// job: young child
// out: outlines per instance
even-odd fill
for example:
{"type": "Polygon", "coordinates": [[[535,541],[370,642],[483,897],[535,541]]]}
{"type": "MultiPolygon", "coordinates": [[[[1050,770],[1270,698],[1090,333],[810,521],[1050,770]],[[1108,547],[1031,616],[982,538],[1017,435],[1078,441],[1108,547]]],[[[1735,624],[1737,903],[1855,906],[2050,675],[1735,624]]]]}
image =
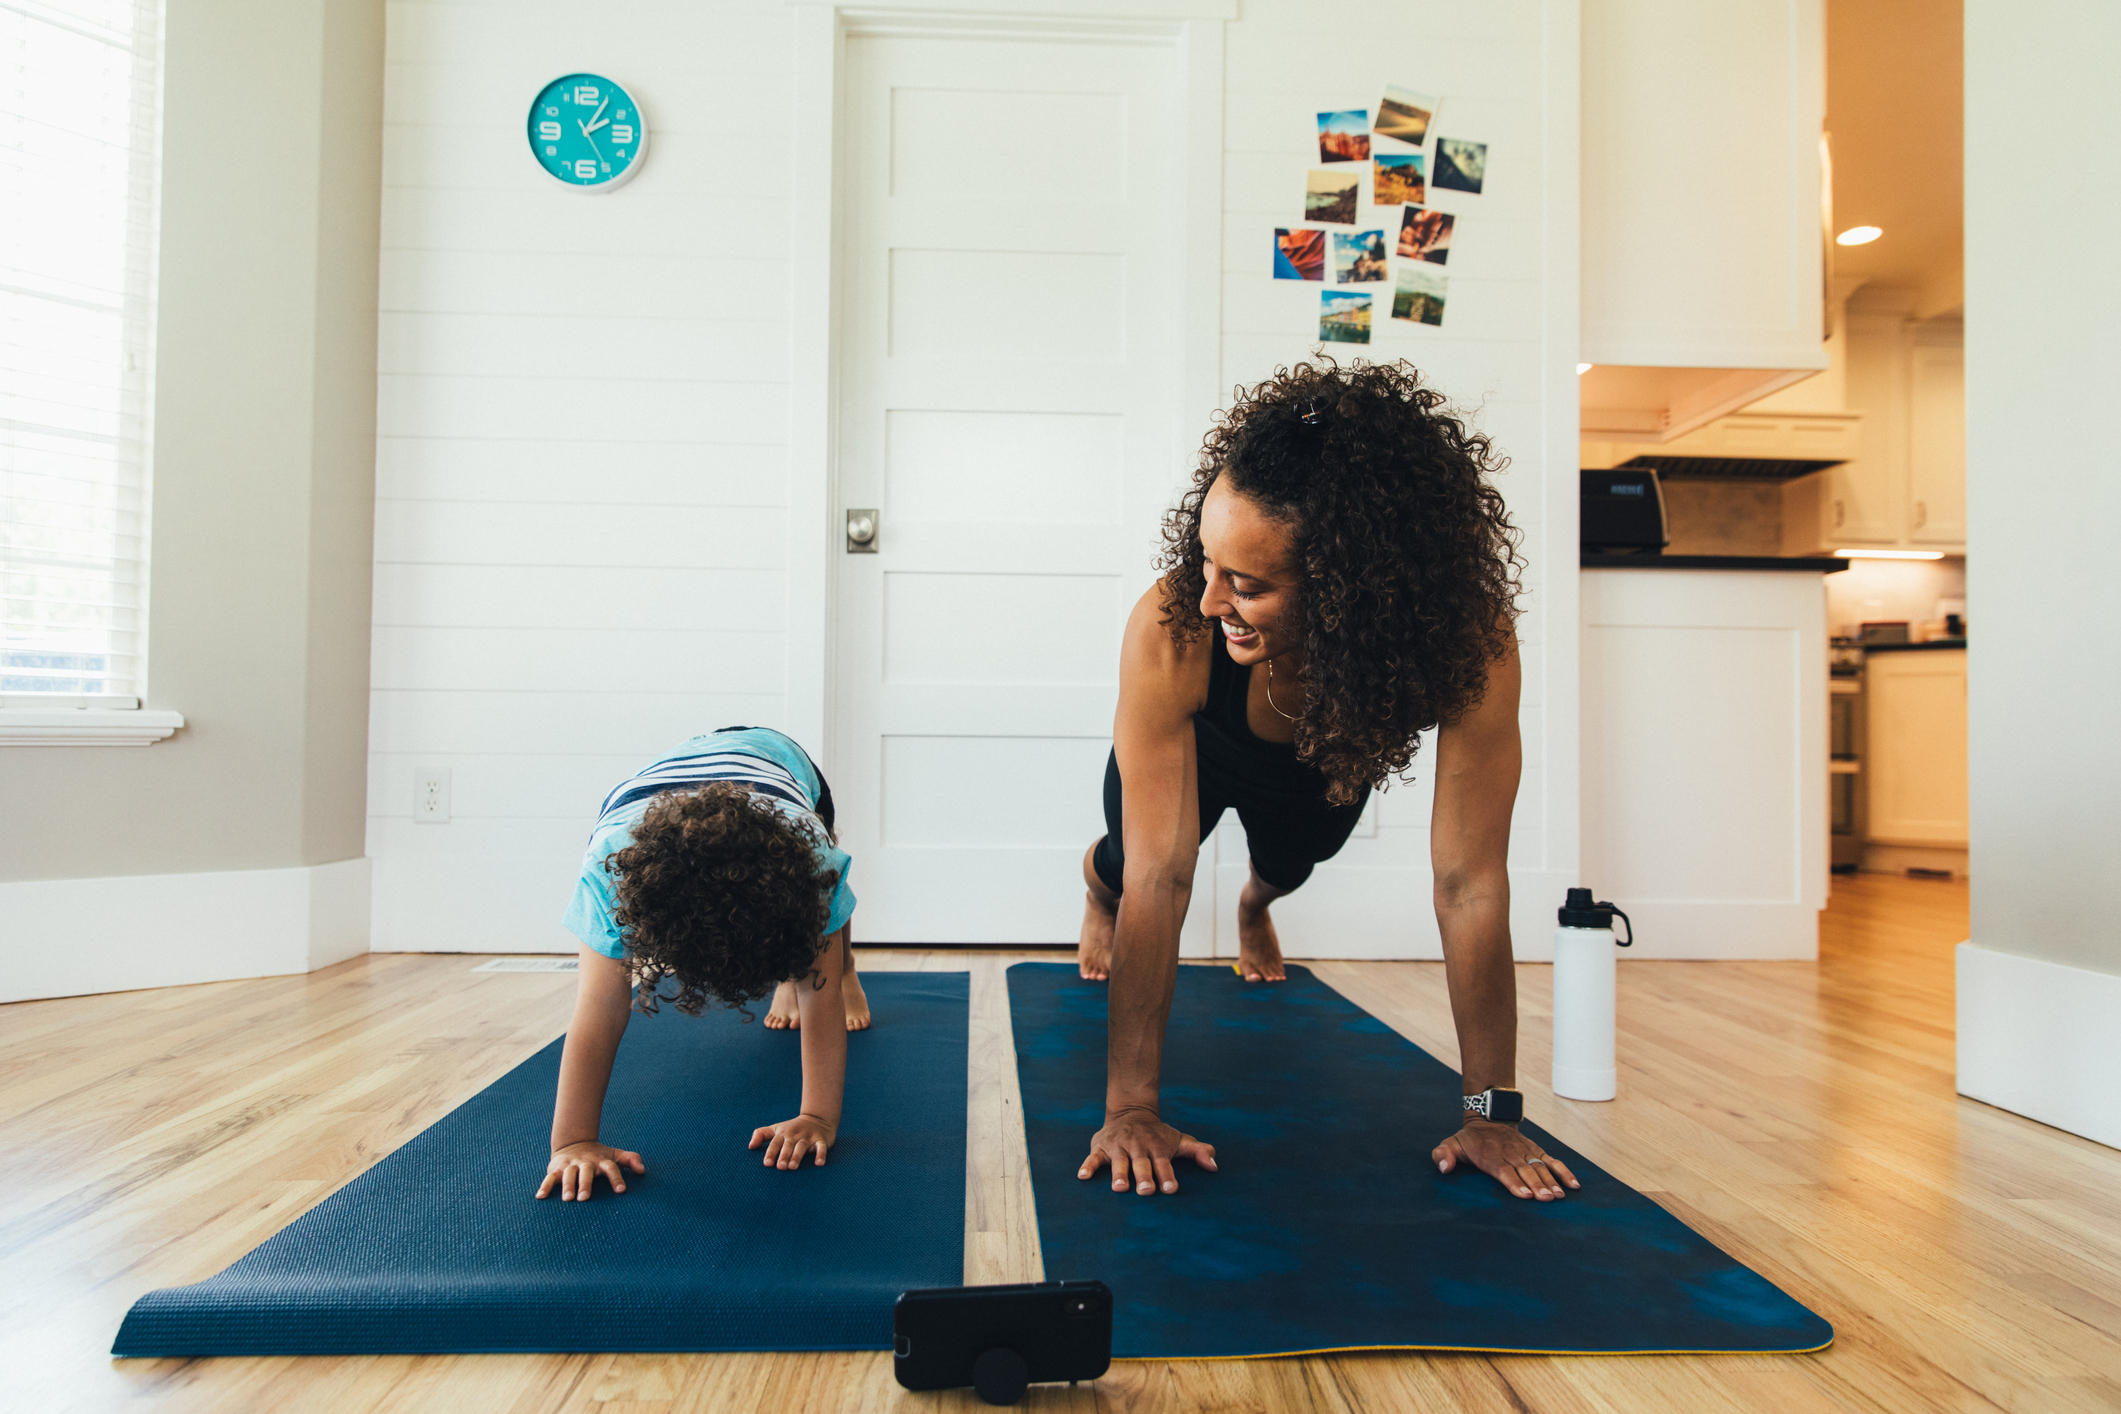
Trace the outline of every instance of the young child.
{"type": "Polygon", "coordinates": [[[870,1017],[851,954],[849,922],[856,901],[847,881],[851,858],[834,843],[831,791],[802,747],[771,729],[734,727],[691,739],[614,789],[603,804],[564,924],[582,941],[577,1003],[563,1049],[547,1173],[535,1196],[587,1201],[600,1173],[615,1193],[625,1191],[624,1171],[645,1172],[640,1154],[602,1144],[598,1127],[613,1060],[633,1009],[653,1015],[665,999],[694,1017],[712,1000],[734,1007],[776,992],[767,1026],[800,1027],[803,1077],[800,1114],[754,1131],[750,1143],[769,1167],[796,1169],[806,1156],[823,1165],[840,1117],[848,1031],[868,1027],[870,1017]],[[658,996],[664,979],[676,982],[676,996],[658,996]]]}

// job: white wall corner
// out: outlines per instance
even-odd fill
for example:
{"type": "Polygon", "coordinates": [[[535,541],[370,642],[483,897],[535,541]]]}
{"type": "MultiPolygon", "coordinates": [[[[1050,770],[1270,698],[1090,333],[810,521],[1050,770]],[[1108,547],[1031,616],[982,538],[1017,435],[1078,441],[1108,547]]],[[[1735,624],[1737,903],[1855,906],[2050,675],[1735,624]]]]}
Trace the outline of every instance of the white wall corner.
{"type": "Polygon", "coordinates": [[[785,702],[779,728],[798,741],[828,772],[833,768],[832,675],[839,547],[834,532],[840,277],[838,227],[842,178],[840,93],[845,35],[837,7],[815,6],[796,15],[793,62],[794,149],[812,154],[814,180],[796,183],[791,198],[791,229],[796,233],[789,299],[790,340],[786,574],[787,593],[785,702]]]}
{"type": "Polygon", "coordinates": [[[369,864],[365,858],[297,868],[0,883],[0,1003],[300,973],[331,965],[368,950],[369,864]]]}
{"type": "Polygon", "coordinates": [[[1961,1094],[2107,1145],[2121,1148],[2121,976],[1983,948],[1969,940],[1956,948],[1957,1089],[1961,1094]]]}
{"type": "Polygon", "coordinates": [[[372,890],[370,861],[364,857],[308,868],[307,971],[316,971],[371,950],[371,912],[372,890]]]}

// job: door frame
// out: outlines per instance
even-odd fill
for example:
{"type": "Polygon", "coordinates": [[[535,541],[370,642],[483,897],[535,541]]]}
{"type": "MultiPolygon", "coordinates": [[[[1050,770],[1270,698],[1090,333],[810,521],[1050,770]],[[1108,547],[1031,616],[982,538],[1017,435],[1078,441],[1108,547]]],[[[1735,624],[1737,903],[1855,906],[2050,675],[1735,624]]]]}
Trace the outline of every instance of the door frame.
{"type": "Polygon", "coordinates": [[[842,6],[833,0],[786,0],[794,21],[795,150],[826,154],[824,182],[798,182],[792,198],[785,699],[782,727],[830,772],[835,731],[837,608],[840,546],[838,463],[839,370],[844,332],[845,117],[846,41],[851,35],[954,34],[991,38],[1049,38],[1170,44],[1178,57],[1184,137],[1178,163],[1182,190],[1181,392],[1174,474],[1190,453],[1191,443],[1221,403],[1222,190],[1225,21],[1236,17],[1236,0],[941,0],[842,6]]]}

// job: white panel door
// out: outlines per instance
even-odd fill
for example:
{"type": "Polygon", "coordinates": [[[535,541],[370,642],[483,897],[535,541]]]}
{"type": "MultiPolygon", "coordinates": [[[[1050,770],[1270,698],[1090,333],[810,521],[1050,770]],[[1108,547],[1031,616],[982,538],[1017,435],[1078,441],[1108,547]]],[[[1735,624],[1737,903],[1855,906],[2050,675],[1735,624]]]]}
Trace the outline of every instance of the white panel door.
{"type": "MultiPolygon", "coordinates": [[[[1179,382],[1179,111],[1176,49],[1157,43],[861,36],[848,41],[845,333],[841,347],[839,505],[881,511],[876,551],[840,559],[832,777],[860,904],[858,935],[869,941],[1050,942],[1073,940],[1082,914],[1081,852],[1103,829],[1099,794],[1116,698],[1119,639],[1128,607],[1151,581],[1158,519],[1186,465],[1179,382]]],[[[1193,940],[1213,923],[1204,898],[1193,940]]]]}

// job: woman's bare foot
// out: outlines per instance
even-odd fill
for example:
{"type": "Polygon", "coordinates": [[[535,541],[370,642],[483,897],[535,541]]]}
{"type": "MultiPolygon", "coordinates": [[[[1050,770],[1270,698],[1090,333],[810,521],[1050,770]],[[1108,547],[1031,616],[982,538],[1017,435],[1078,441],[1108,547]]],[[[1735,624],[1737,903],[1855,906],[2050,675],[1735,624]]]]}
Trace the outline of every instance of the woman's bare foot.
{"type": "Polygon", "coordinates": [[[1119,896],[1111,892],[1096,873],[1093,861],[1098,844],[1093,844],[1083,858],[1083,874],[1086,886],[1085,911],[1078,944],[1078,967],[1080,976],[1087,980],[1109,980],[1119,896]]]}
{"type": "MultiPolygon", "coordinates": [[[[785,980],[777,986],[764,1022],[768,1029],[799,1029],[800,1023],[798,996],[793,981],[785,980]]],[[[866,1002],[864,1002],[864,1013],[866,1025],[866,1002]]]]}
{"type": "Polygon", "coordinates": [[[1246,910],[1239,909],[1240,970],[1245,980],[1278,982],[1286,980],[1284,963],[1271,917],[1264,908],[1248,920],[1246,910]]]}
{"type": "Polygon", "coordinates": [[[1109,980],[1116,918],[1116,905],[1107,903],[1086,890],[1086,901],[1078,948],[1078,966],[1080,976],[1088,980],[1109,980]]]}
{"type": "Polygon", "coordinates": [[[1239,971],[1246,981],[1286,981],[1286,972],[1274,925],[1268,911],[1272,902],[1287,892],[1265,883],[1255,869],[1249,871],[1248,881],[1240,896],[1237,913],[1240,948],[1239,971]]]}
{"type": "Polygon", "coordinates": [[[871,1024],[871,1014],[869,1004],[857,974],[850,968],[842,977],[842,994],[847,1030],[851,1032],[868,1029],[871,1024]]]}

